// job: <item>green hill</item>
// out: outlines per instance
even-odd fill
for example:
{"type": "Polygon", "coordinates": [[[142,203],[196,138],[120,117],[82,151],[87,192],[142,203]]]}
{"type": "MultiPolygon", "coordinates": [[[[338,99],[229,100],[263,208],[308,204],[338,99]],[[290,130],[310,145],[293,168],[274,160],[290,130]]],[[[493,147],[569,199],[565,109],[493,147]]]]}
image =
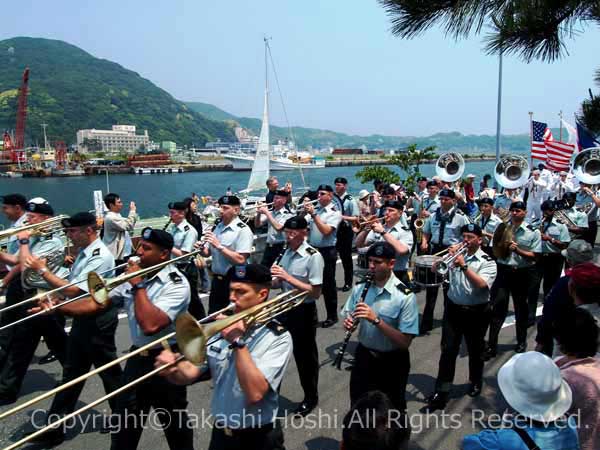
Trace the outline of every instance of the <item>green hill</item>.
{"type": "Polygon", "coordinates": [[[201,146],[207,141],[218,139],[231,140],[235,138],[230,123],[208,119],[136,73],[108,60],[96,58],[77,47],[61,41],[37,38],[19,37],[0,41],[0,129],[15,129],[17,92],[25,66],[30,68],[30,89],[26,130],[26,143],[43,142],[40,124],[48,123],[48,135],[51,140],[63,140],[68,144],[75,143],[77,129],[109,129],[114,124],[129,124],[137,126],[138,134],[147,129],[153,141],[171,140],[179,144],[201,146]]]}

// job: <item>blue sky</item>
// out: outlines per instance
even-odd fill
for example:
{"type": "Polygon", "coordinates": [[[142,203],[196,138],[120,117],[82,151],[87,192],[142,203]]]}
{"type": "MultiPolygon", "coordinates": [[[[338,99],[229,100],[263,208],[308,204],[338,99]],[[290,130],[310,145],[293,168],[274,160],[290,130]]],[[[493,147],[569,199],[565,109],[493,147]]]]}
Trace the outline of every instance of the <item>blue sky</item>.
{"type": "MultiPolygon", "coordinates": [[[[484,55],[481,36],[455,42],[434,28],[414,40],[402,40],[391,36],[389,19],[375,0],[289,0],[233,1],[173,0],[169,2],[153,0],[105,0],[101,2],[11,0],[3,2],[3,22],[0,32],[1,37],[32,36],[63,40],[80,47],[95,56],[115,61],[147,78],[179,99],[211,103],[236,115],[259,117],[262,111],[263,67],[263,36],[272,36],[271,46],[290,122],[294,125],[329,129],[353,134],[424,135],[445,131],[459,131],[466,134],[494,134],[496,125],[497,57],[484,55]]],[[[552,64],[538,62],[526,64],[514,57],[504,58],[503,134],[528,133],[528,111],[533,111],[536,118],[557,127],[559,110],[570,120],[591,87],[598,91],[592,82],[594,70],[600,67],[599,51],[600,33],[596,27],[586,27],[580,36],[568,42],[569,55],[552,64]]],[[[280,101],[272,86],[272,123],[284,124],[280,101]]]]}

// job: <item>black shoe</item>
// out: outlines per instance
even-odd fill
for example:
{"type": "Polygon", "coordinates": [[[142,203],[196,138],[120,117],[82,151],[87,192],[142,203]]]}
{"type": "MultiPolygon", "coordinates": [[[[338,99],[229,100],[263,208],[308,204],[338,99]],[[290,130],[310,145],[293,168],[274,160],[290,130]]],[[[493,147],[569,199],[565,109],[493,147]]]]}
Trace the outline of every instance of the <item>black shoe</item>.
{"type": "Polygon", "coordinates": [[[0,394],[0,406],[9,405],[15,403],[17,399],[17,395],[4,394],[0,394]]]}
{"type": "Polygon", "coordinates": [[[321,328],[327,328],[331,327],[338,322],[338,319],[326,319],[326,320],[322,322],[321,326],[323,327],[321,328]]]}
{"type": "MultiPolygon", "coordinates": [[[[41,446],[48,447],[53,447],[61,444],[65,439],[65,435],[62,429],[50,429],[42,434],[30,440],[30,442],[41,446]]],[[[34,430],[28,434],[32,434],[38,430],[34,430]]]]}
{"type": "Polygon", "coordinates": [[[536,325],[536,320],[534,317],[533,319],[529,319],[528,322],[527,326],[528,328],[532,327],[536,325]]]}
{"type": "Polygon", "coordinates": [[[525,343],[518,343],[515,347],[515,352],[518,353],[523,353],[525,352],[527,348],[527,344],[525,343]]]}
{"type": "Polygon", "coordinates": [[[347,292],[351,290],[352,289],[351,285],[345,284],[342,288],[338,289],[343,292],[347,292]]]}
{"type": "Polygon", "coordinates": [[[426,398],[427,405],[426,407],[428,411],[444,410],[448,402],[448,398],[449,394],[444,392],[435,392],[434,394],[426,398]]]}
{"type": "Polygon", "coordinates": [[[294,415],[298,415],[304,417],[306,416],[313,411],[316,407],[318,403],[318,401],[306,401],[306,400],[301,403],[300,404],[293,412],[294,415]]]}
{"type": "Polygon", "coordinates": [[[468,394],[468,396],[473,397],[471,398],[476,397],[480,395],[482,390],[482,384],[480,383],[471,383],[470,388],[468,394]]]}
{"type": "Polygon", "coordinates": [[[48,354],[43,357],[39,359],[38,363],[41,365],[48,364],[57,360],[57,357],[54,353],[50,351],[48,354]]]}
{"type": "Polygon", "coordinates": [[[488,345],[485,350],[483,354],[483,359],[484,361],[488,361],[493,358],[497,357],[497,347],[495,346],[493,347],[488,345]]]}

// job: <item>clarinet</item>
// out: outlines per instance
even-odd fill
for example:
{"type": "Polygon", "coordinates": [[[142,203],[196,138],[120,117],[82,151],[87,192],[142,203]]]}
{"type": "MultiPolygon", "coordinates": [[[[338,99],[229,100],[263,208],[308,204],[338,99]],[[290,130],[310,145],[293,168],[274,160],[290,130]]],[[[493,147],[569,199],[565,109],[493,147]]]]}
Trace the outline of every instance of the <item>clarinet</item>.
{"type": "MultiPolygon", "coordinates": [[[[346,350],[348,344],[353,333],[358,327],[359,323],[359,319],[354,319],[353,324],[351,329],[346,331],[345,337],[343,342],[340,346],[337,351],[336,358],[333,364],[338,370],[341,370],[341,363],[346,350]]],[[[362,292],[357,304],[365,301],[366,296],[375,275],[371,272],[368,272],[365,277],[365,283],[362,292]]]]}

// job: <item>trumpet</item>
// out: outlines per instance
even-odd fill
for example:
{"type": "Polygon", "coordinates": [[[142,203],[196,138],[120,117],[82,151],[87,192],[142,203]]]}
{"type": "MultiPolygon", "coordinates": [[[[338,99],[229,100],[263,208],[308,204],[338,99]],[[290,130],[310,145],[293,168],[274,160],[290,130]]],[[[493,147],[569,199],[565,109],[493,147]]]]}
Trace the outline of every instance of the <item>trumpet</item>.
{"type": "Polygon", "coordinates": [[[32,235],[37,235],[42,236],[54,233],[63,229],[61,222],[62,220],[67,218],[67,215],[58,215],[60,216],[55,216],[35,224],[28,224],[17,227],[15,227],[0,231],[0,241],[7,239],[23,231],[31,231],[32,235]]]}
{"type": "Polygon", "coordinates": [[[385,217],[371,217],[369,218],[365,218],[364,220],[360,220],[358,221],[358,225],[359,227],[363,227],[367,225],[370,225],[377,222],[382,221],[382,222],[385,221],[385,217]]]}
{"type": "Polygon", "coordinates": [[[454,254],[447,253],[442,259],[436,263],[435,268],[435,272],[440,275],[445,275],[449,272],[451,264],[453,263],[458,256],[466,254],[468,248],[467,244],[463,242],[456,249],[454,254]]]}
{"type": "Polygon", "coordinates": [[[304,209],[307,205],[313,205],[315,204],[320,200],[316,199],[315,200],[307,201],[309,202],[304,202],[297,206],[296,210],[299,211],[300,209],[304,209]]]}
{"type": "Polygon", "coordinates": [[[275,202],[266,203],[258,202],[253,205],[248,206],[243,208],[242,212],[245,213],[252,210],[257,209],[261,207],[268,207],[273,205],[274,203],[275,202]]]}

